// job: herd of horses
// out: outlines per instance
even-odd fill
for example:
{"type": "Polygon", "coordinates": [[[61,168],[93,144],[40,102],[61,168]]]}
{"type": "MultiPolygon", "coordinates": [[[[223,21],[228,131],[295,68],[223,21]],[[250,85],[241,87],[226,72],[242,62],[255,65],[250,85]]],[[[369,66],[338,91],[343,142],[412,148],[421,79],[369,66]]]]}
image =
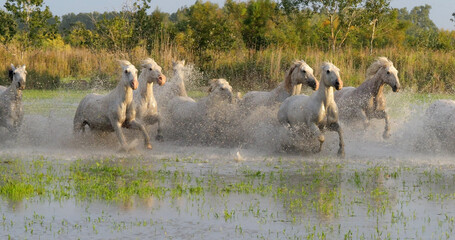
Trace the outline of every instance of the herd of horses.
{"type": "MultiPolygon", "coordinates": [[[[389,85],[395,93],[401,89],[398,72],[391,61],[385,57],[378,57],[367,70],[366,79],[359,87],[343,87],[343,82],[340,76],[340,69],[330,62],[323,62],[320,68],[319,81],[315,78],[313,69],[303,60],[295,61],[286,72],[284,81],[271,91],[251,91],[242,96],[233,93],[232,88],[225,79],[214,79],[209,82],[208,96],[195,100],[187,95],[184,82],[186,77],[183,73],[184,61],[173,62],[174,73],[172,81],[168,81],[161,68],[154,60],[149,58],[142,61],[140,76],[135,66],[126,60],[119,61],[122,71],[120,80],[115,89],[105,95],[89,94],[80,101],[74,117],[73,128],[75,134],[84,133],[87,125],[91,130],[116,133],[122,152],[130,149],[125,138],[122,128],[138,129],[143,135],[145,147],[152,150],[151,142],[146,126],[157,124],[156,140],[163,141],[162,128],[163,115],[175,124],[174,128],[185,128],[193,134],[197,134],[207,128],[204,121],[223,121],[223,115],[218,113],[220,109],[224,109],[229,106],[235,106],[239,118],[246,118],[257,109],[264,106],[275,109],[275,115],[278,122],[287,129],[291,136],[299,136],[306,141],[320,142],[313,152],[320,152],[325,141],[324,130],[337,131],[339,138],[338,156],[345,156],[343,133],[340,121],[346,124],[360,120],[367,129],[371,118],[384,119],[385,123],[383,138],[390,138],[390,128],[389,117],[386,110],[386,100],[384,96],[384,86],[389,85]],[[310,95],[301,94],[302,84],[315,91],[310,95]]],[[[12,63],[9,71],[10,87],[0,86],[0,126],[6,127],[15,138],[20,130],[24,115],[22,107],[22,90],[26,89],[26,65],[16,67],[12,63]]],[[[429,130],[435,133],[442,141],[455,138],[455,101],[447,100],[437,100],[426,111],[425,123],[429,130]]]]}

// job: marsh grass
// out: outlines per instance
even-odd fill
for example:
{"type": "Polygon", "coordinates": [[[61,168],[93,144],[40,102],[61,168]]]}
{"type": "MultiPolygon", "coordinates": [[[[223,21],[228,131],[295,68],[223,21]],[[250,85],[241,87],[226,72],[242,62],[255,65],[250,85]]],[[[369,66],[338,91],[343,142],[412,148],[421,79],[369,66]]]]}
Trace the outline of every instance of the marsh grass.
{"type": "Polygon", "coordinates": [[[183,59],[200,67],[204,77],[197,82],[201,85],[205,85],[210,78],[227,78],[233,87],[242,91],[254,89],[271,89],[283,80],[286,71],[292,62],[297,59],[303,59],[319,73],[319,65],[324,61],[331,61],[341,69],[341,76],[346,86],[357,86],[364,81],[366,70],[376,57],[385,56],[392,60],[399,71],[399,76],[403,86],[413,92],[436,93],[453,93],[455,89],[455,56],[453,51],[415,50],[411,49],[391,48],[379,49],[371,56],[368,50],[359,50],[347,48],[335,53],[323,51],[309,47],[305,47],[301,49],[293,49],[273,47],[257,51],[251,51],[244,49],[236,49],[228,52],[216,53],[216,57],[209,63],[200,63],[195,55],[181,47],[169,43],[156,46],[149,55],[144,49],[137,47],[131,53],[111,52],[103,50],[93,51],[86,49],[66,47],[65,48],[29,51],[21,58],[16,52],[14,46],[10,46],[8,51],[4,48],[0,49],[3,63],[0,67],[2,74],[0,84],[4,85],[8,84],[6,70],[10,63],[21,64],[26,64],[29,71],[28,86],[32,88],[44,89],[64,87],[69,88],[89,88],[100,85],[109,88],[117,81],[118,69],[117,59],[126,59],[131,61],[134,65],[139,66],[141,60],[149,56],[155,59],[169,75],[171,70],[172,60],[183,59]]]}
{"type": "MultiPolygon", "coordinates": [[[[257,168],[247,163],[238,165],[233,174],[218,173],[217,167],[202,159],[186,158],[146,160],[139,158],[108,157],[70,161],[49,160],[43,157],[27,160],[2,157],[0,161],[0,198],[14,203],[29,202],[64,202],[70,199],[89,205],[93,202],[97,207],[100,201],[106,205],[113,204],[129,209],[134,208],[137,204],[148,200],[170,202],[173,208],[165,211],[183,212],[195,210],[194,218],[198,221],[222,221],[223,226],[235,225],[235,233],[247,238],[249,224],[245,224],[245,219],[259,225],[265,234],[268,227],[279,226],[285,227],[283,231],[268,230],[268,237],[304,239],[372,238],[389,239],[400,238],[421,230],[420,236],[451,236],[455,225],[454,217],[446,207],[455,201],[454,172],[436,167],[390,167],[372,163],[352,169],[348,165],[327,163],[323,160],[312,163],[274,161],[267,167],[257,168]],[[421,212],[419,203],[435,207],[440,210],[436,212],[421,212]],[[210,170],[191,172],[191,165],[205,164],[210,170]],[[261,203],[270,200],[278,205],[274,207],[261,203]],[[188,205],[181,205],[184,198],[188,205]]],[[[135,217],[127,221],[117,221],[117,215],[106,211],[94,216],[86,209],[87,216],[83,222],[75,222],[70,219],[55,221],[53,216],[34,213],[25,219],[24,230],[30,237],[45,233],[60,236],[89,231],[91,236],[99,234],[110,224],[115,233],[147,230],[152,226],[163,231],[173,226],[157,224],[153,213],[160,210],[155,207],[149,220],[135,217]]],[[[7,212],[0,223],[0,227],[7,231],[14,230],[15,226],[7,212]]]]}

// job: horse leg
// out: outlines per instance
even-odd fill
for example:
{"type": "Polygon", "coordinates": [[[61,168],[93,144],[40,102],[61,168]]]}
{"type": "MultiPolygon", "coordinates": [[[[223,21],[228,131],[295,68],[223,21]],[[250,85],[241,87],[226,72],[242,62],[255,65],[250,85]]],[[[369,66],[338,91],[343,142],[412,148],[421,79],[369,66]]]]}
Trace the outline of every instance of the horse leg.
{"type": "Polygon", "coordinates": [[[153,115],[146,118],[145,120],[148,124],[152,125],[156,123],[158,124],[157,134],[155,139],[158,141],[163,141],[163,137],[161,133],[161,116],[158,114],[154,115],[153,115]]]}
{"type": "Polygon", "coordinates": [[[344,146],[343,133],[342,129],[338,122],[334,122],[334,123],[329,124],[329,128],[331,131],[335,131],[338,132],[339,138],[339,145],[338,156],[342,158],[346,157],[345,156],[344,146]]]}
{"type": "Polygon", "coordinates": [[[388,115],[385,110],[381,110],[376,113],[376,117],[379,119],[384,119],[385,121],[385,127],[383,135],[383,138],[386,139],[390,138],[390,130],[389,119],[388,115]]]}
{"type": "Polygon", "coordinates": [[[121,128],[122,126],[122,124],[115,120],[111,119],[111,124],[114,130],[121,145],[121,150],[126,151],[128,151],[128,146],[127,146],[125,138],[121,128]]]}
{"type": "Polygon", "coordinates": [[[317,136],[318,138],[319,144],[320,142],[318,150],[315,152],[318,153],[322,151],[322,146],[325,140],[323,133],[317,125],[318,124],[313,123],[311,124],[310,125],[310,131],[313,136],[317,136]]]}
{"type": "Polygon", "coordinates": [[[146,131],[145,127],[142,124],[135,120],[133,120],[129,122],[129,126],[130,128],[140,130],[143,134],[145,146],[148,149],[152,149],[152,145],[151,145],[149,136],[146,131]]]}

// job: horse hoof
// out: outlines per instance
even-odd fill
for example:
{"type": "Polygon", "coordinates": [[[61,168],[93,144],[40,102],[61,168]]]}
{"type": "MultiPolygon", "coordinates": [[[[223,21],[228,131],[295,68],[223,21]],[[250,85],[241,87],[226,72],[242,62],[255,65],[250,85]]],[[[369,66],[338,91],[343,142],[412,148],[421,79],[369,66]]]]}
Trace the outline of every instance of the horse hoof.
{"type": "Polygon", "coordinates": [[[383,136],[384,139],[389,139],[391,135],[390,133],[384,133],[383,136]]]}
{"type": "Polygon", "coordinates": [[[147,149],[151,150],[152,149],[152,145],[150,144],[146,144],[146,149],[147,149]]]}
{"type": "Polygon", "coordinates": [[[155,139],[158,141],[162,142],[164,139],[162,135],[157,135],[155,139]]]}
{"type": "Polygon", "coordinates": [[[345,152],[343,150],[339,150],[337,155],[338,155],[339,158],[343,158],[344,160],[345,156],[345,152]]]}

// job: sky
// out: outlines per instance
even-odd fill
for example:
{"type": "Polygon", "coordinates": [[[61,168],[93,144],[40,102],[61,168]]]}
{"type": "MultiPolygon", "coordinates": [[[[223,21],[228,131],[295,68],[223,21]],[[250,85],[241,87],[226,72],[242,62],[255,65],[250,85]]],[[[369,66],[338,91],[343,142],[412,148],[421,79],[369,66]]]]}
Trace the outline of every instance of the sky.
{"type": "MultiPolygon", "coordinates": [[[[124,3],[131,0],[76,0],[78,1],[70,0],[44,0],[46,6],[47,4],[53,13],[60,16],[64,14],[72,12],[76,13],[81,12],[89,12],[96,11],[100,12],[109,11],[117,11],[121,10],[124,3]]],[[[451,30],[455,30],[455,23],[450,21],[452,13],[455,12],[455,0],[391,0],[391,6],[395,8],[401,8],[405,7],[409,10],[416,6],[428,4],[432,7],[430,14],[430,17],[436,25],[440,28],[451,30]]],[[[172,13],[183,6],[190,6],[195,3],[196,0],[152,0],[151,3],[152,9],[158,8],[162,11],[172,13]]],[[[224,4],[225,0],[211,0],[211,2],[218,3],[220,6],[224,4]]],[[[3,6],[6,0],[0,0],[0,5],[3,6]]]]}

